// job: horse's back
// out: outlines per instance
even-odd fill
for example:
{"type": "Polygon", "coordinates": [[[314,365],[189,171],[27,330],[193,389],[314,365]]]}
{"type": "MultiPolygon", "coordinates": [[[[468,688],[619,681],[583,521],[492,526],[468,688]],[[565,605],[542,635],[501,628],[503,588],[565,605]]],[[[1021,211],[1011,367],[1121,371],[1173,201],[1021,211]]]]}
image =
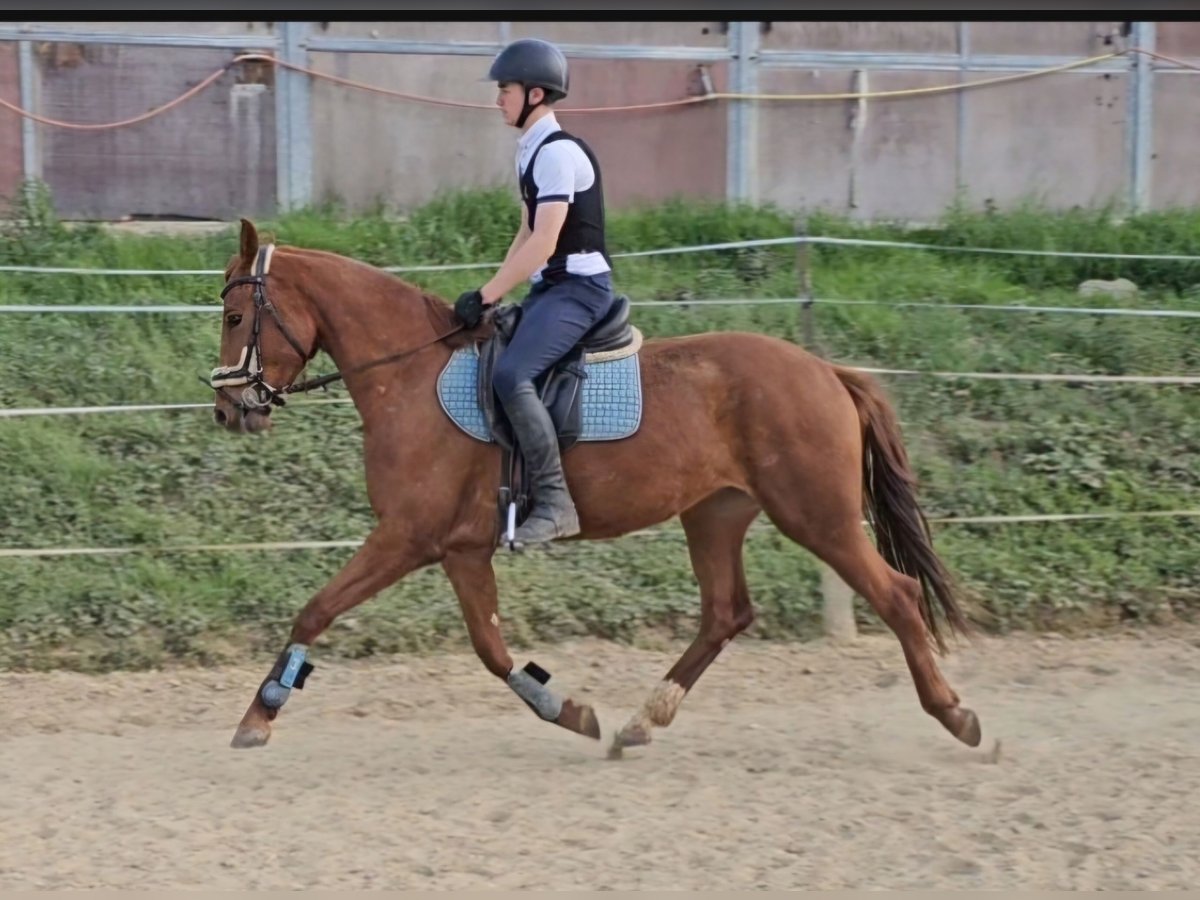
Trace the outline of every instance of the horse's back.
{"type": "Polygon", "coordinates": [[[638,432],[621,441],[579,445],[563,458],[579,507],[587,510],[590,534],[621,533],[611,523],[627,519],[620,506],[636,495],[646,517],[634,525],[641,528],[666,519],[721,489],[736,488],[755,495],[761,477],[779,477],[779,465],[809,476],[822,470],[832,452],[859,467],[859,422],[852,397],[829,364],[784,339],[746,332],[717,332],[646,340],[640,351],[643,411],[638,432]]]}
{"type": "Polygon", "coordinates": [[[750,332],[714,332],[646,340],[642,347],[643,378],[653,384],[663,383],[680,385],[689,381],[700,383],[711,382],[733,387],[741,383],[766,387],[770,384],[832,388],[838,381],[835,371],[829,364],[799,346],[781,338],[750,332]]]}
{"type": "Polygon", "coordinates": [[[817,433],[838,433],[854,441],[860,424],[855,401],[835,366],[784,339],[750,332],[712,332],[645,342],[643,346],[643,375],[649,418],[672,422],[684,434],[699,436],[705,428],[724,435],[732,444],[741,444],[755,436],[762,441],[792,441],[811,438],[817,433]]]}

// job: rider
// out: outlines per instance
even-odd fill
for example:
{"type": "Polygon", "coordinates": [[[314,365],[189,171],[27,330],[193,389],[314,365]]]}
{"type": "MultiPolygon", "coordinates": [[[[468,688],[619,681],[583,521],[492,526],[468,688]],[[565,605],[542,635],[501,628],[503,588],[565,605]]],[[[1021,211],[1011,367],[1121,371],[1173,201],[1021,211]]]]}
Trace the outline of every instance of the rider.
{"type": "Polygon", "coordinates": [[[555,426],[532,382],[577,345],[584,334],[613,308],[610,261],[605,244],[605,223],[601,175],[595,155],[583,141],[561,129],[550,106],[568,93],[568,63],[557,47],[542,40],[524,39],[509,44],[494,60],[486,80],[499,82],[497,103],[507,124],[522,130],[517,146],[516,169],[522,201],[521,225],[498,272],[480,288],[460,295],[454,309],[469,329],[475,327],[489,307],[527,278],[533,283],[523,303],[519,326],[494,368],[494,388],[524,454],[533,492],[533,507],[514,537],[520,543],[542,542],[579,533],[578,517],[564,478],[555,426]]]}

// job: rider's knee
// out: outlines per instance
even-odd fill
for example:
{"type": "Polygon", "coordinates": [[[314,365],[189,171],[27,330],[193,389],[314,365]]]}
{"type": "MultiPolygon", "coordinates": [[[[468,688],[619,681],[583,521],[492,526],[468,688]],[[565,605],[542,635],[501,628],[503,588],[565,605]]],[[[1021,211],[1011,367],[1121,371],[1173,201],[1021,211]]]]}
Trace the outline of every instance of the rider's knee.
{"type": "Polygon", "coordinates": [[[503,403],[516,392],[522,381],[522,376],[516,366],[505,364],[502,356],[493,372],[493,384],[495,391],[503,403]]]}

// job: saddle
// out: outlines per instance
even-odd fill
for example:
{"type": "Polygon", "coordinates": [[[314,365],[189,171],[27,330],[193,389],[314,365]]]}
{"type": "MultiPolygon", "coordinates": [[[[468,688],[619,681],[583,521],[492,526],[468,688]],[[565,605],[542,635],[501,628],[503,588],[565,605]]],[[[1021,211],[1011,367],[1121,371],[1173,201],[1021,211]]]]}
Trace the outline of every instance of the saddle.
{"type": "MultiPolygon", "coordinates": [[[[579,441],[582,422],[582,383],[587,377],[584,361],[599,362],[598,357],[612,359],[636,353],[635,338],[641,335],[629,324],[630,302],[627,296],[619,294],[609,313],[586,333],[571,351],[533,383],[551,416],[559,441],[560,452],[564,452],[579,441]],[[629,353],[619,353],[627,347],[629,353]]],[[[478,383],[479,401],[493,439],[505,450],[513,450],[514,438],[510,424],[493,390],[492,379],[495,366],[518,327],[523,310],[518,305],[506,305],[497,310],[493,316],[494,334],[479,347],[478,383]]]]}
{"type": "MultiPolygon", "coordinates": [[[[571,351],[535,381],[534,385],[554,424],[561,452],[565,452],[580,440],[583,429],[583,381],[589,377],[588,366],[633,356],[640,350],[642,335],[630,322],[630,301],[627,295],[618,295],[609,313],[589,329],[571,351]]],[[[501,483],[498,499],[502,527],[509,537],[530,511],[531,498],[524,488],[524,460],[507,417],[495,394],[492,381],[495,366],[519,325],[523,309],[516,305],[505,305],[493,313],[494,334],[479,345],[477,388],[479,405],[492,439],[502,448],[501,483]]]]}

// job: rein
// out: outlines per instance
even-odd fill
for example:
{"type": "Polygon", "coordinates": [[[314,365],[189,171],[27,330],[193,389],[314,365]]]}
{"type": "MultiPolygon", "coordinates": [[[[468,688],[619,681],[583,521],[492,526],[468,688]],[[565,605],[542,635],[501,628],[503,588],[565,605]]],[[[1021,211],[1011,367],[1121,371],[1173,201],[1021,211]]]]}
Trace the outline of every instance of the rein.
{"type": "Polygon", "coordinates": [[[371,368],[399,360],[435,344],[464,329],[465,325],[459,325],[444,334],[416,347],[365,363],[345,371],[340,370],[312,379],[307,379],[299,384],[288,386],[282,389],[282,393],[296,393],[305,392],[319,388],[323,388],[334,381],[343,380],[346,375],[352,375],[371,368]]]}
{"type": "Polygon", "coordinates": [[[306,364],[312,354],[305,351],[286,326],[275,307],[266,296],[266,279],[274,246],[270,244],[260,249],[249,275],[232,279],[225,284],[220,295],[222,301],[231,289],[246,284],[254,284],[254,318],[250,335],[237,364],[233,366],[214,368],[208,381],[200,376],[201,381],[219,393],[225,393],[225,388],[246,385],[240,401],[227,394],[227,398],[240,410],[261,409],[272,405],[285,406],[284,395],[311,391],[365,370],[400,360],[440,342],[465,328],[463,324],[418,346],[344,370],[276,389],[264,380],[261,349],[261,314],[264,309],[269,312],[287,341],[306,364]]]}

